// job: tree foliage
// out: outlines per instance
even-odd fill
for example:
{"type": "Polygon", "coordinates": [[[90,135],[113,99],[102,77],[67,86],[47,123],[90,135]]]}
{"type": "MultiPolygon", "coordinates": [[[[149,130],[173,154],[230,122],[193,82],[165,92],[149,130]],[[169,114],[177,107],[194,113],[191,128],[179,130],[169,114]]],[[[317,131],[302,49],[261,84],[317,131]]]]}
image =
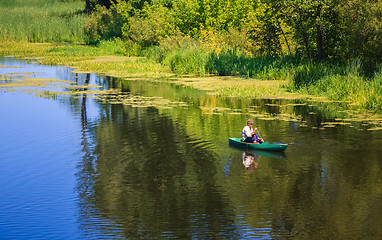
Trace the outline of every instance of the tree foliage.
{"type": "Polygon", "coordinates": [[[251,56],[271,56],[296,55],[321,60],[336,60],[344,61],[354,58],[359,58],[368,69],[372,69],[382,62],[382,0],[352,0],[348,1],[330,0],[196,0],[93,0],[93,6],[99,5],[104,7],[95,7],[90,17],[94,23],[89,29],[99,28],[97,31],[86,31],[91,35],[98,35],[98,39],[120,36],[143,47],[158,45],[165,39],[176,38],[180,35],[198,40],[211,51],[219,52],[224,48],[235,48],[251,56]],[[106,15],[113,18],[105,18],[106,15]]]}

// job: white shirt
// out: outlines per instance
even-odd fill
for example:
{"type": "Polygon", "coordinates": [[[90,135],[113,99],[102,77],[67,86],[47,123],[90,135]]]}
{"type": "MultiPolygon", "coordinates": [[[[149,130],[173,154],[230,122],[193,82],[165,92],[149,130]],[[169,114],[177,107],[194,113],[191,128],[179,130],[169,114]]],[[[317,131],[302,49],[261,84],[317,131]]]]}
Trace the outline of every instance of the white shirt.
{"type": "Polygon", "coordinates": [[[242,133],[242,139],[244,140],[248,137],[252,137],[252,135],[253,129],[247,125],[247,126],[244,127],[242,133]]]}
{"type": "Polygon", "coordinates": [[[242,156],[243,164],[246,168],[250,167],[252,163],[253,163],[255,158],[251,155],[250,154],[246,154],[245,151],[242,156]]]}

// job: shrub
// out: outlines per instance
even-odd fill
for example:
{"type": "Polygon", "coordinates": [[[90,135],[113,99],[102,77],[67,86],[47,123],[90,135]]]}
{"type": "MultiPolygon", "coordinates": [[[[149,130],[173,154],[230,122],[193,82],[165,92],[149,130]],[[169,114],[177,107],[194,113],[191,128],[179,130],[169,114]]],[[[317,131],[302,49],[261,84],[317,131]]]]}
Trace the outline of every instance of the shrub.
{"type": "Polygon", "coordinates": [[[124,47],[123,50],[123,54],[127,56],[140,56],[142,52],[142,48],[141,45],[130,40],[126,42],[124,47]]]}
{"type": "Polygon", "coordinates": [[[209,56],[202,48],[198,47],[187,47],[185,48],[178,48],[172,51],[168,52],[164,60],[165,65],[169,66],[172,71],[178,74],[194,74],[203,75],[209,72],[209,69],[207,69],[207,65],[209,61],[209,56]]]}
{"type": "Polygon", "coordinates": [[[369,90],[370,97],[369,97],[367,102],[366,103],[366,108],[375,112],[377,112],[381,113],[382,111],[382,68],[380,68],[378,72],[376,72],[373,78],[370,83],[370,92],[369,90]]]}
{"type": "Polygon", "coordinates": [[[198,45],[196,41],[189,37],[184,35],[179,32],[176,32],[175,35],[174,35],[170,37],[164,38],[159,41],[159,45],[162,53],[166,54],[166,53],[176,49],[179,48],[186,48],[190,46],[196,47],[198,45]]]}
{"type": "Polygon", "coordinates": [[[85,33],[86,37],[86,41],[89,43],[95,43],[101,40],[107,40],[120,37],[122,36],[121,27],[122,29],[122,19],[120,15],[116,11],[114,8],[108,9],[103,6],[97,5],[94,10],[91,14],[86,20],[84,26],[85,33]]]}
{"type": "Polygon", "coordinates": [[[113,40],[104,40],[99,42],[98,47],[102,50],[108,54],[124,55],[125,43],[122,39],[118,38],[117,38],[113,40]]]}
{"type": "Polygon", "coordinates": [[[142,51],[142,55],[150,60],[157,62],[162,62],[164,57],[164,56],[162,52],[160,47],[158,46],[152,46],[147,48],[142,51]]]}
{"type": "Polygon", "coordinates": [[[171,16],[168,9],[159,5],[155,5],[151,7],[148,6],[143,9],[140,13],[130,17],[127,23],[125,23],[122,29],[122,34],[124,38],[130,39],[143,47],[146,47],[154,45],[159,45],[160,40],[166,38],[175,34],[175,28],[173,22],[172,24],[171,16]]]}

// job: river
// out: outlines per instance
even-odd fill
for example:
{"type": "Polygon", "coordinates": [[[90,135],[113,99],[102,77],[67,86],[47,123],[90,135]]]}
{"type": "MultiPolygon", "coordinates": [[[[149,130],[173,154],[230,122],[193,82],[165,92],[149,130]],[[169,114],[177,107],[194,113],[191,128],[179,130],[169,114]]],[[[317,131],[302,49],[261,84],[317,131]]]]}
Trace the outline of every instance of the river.
{"type": "Polygon", "coordinates": [[[68,67],[39,65],[33,60],[21,60],[11,57],[0,57],[0,239],[243,239],[248,238],[273,239],[382,239],[382,133],[379,129],[382,119],[348,119],[349,114],[358,114],[347,110],[346,103],[330,103],[301,100],[224,98],[162,79],[123,80],[95,74],[77,73],[68,67]],[[285,153],[271,153],[234,148],[228,144],[228,137],[239,137],[248,117],[253,119],[265,141],[291,143],[285,153]]]}

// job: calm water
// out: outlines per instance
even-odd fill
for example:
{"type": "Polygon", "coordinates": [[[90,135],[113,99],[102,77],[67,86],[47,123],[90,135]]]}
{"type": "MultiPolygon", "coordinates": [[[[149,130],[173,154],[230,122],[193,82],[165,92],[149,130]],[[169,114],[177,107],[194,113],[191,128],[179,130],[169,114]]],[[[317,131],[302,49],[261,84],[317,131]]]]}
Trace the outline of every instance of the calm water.
{"type": "Polygon", "coordinates": [[[297,101],[221,98],[164,81],[126,81],[89,74],[75,74],[71,69],[58,66],[45,66],[12,58],[0,58],[0,239],[164,239],[168,238],[189,239],[241,239],[248,238],[271,239],[382,239],[382,131],[368,131],[372,126],[361,121],[350,121],[343,125],[334,123],[341,115],[342,104],[328,104],[297,101]],[[284,154],[246,151],[228,146],[228,137],[239,137],[249,117],[254,118],[256,126],[267,141],[292,143],[284,154]],[[37,82],[41,79],[55,79],[68,81],[6,88],[2,84],[26,81],[37,82]]]}

